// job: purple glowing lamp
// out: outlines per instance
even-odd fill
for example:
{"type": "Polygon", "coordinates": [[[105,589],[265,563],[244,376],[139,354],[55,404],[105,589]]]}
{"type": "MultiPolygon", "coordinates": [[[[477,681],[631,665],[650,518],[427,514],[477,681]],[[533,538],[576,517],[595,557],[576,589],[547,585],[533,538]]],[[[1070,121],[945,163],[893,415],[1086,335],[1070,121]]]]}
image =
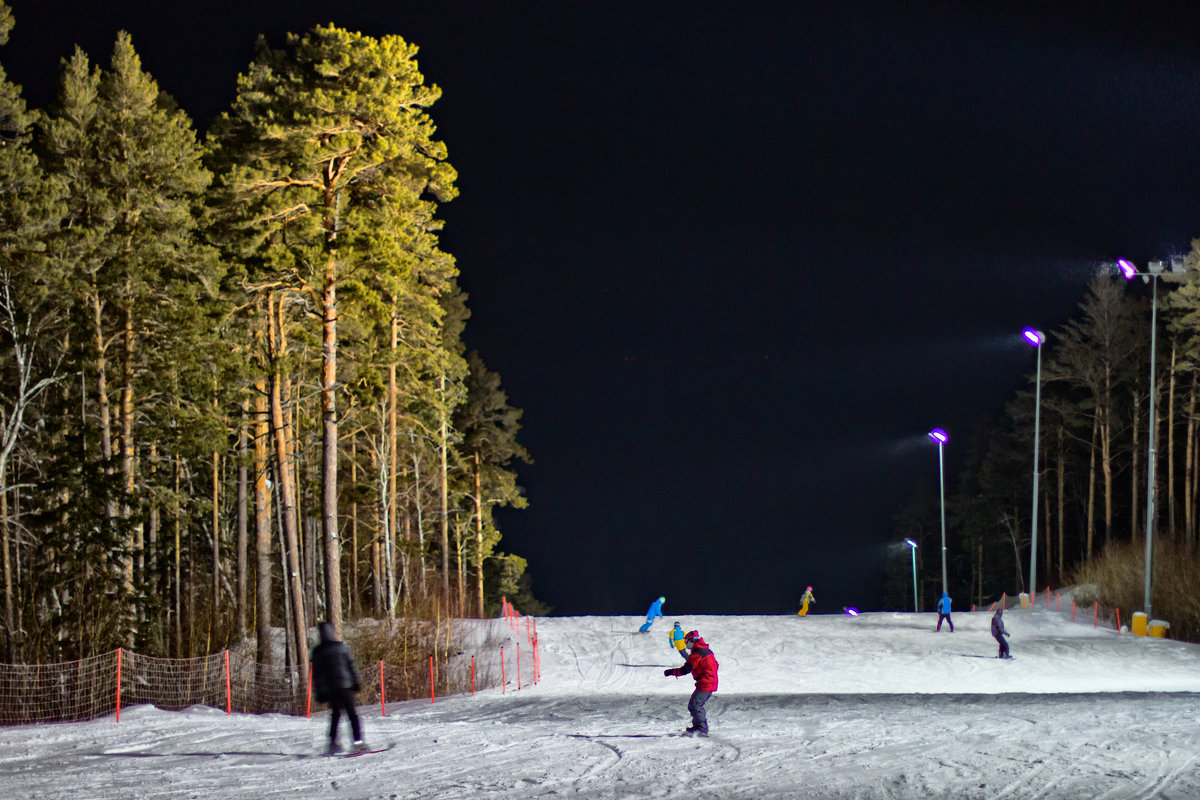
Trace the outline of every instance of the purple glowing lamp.
{"type": "Polygon", "coordinates": [[[1025,328],[1023,331],[1023,337],[1031,346],[1038,347],[1045,342],[1045,335],[1040,331],[1030,328],[1025,328]]]}
{"type": "Polygon", "coordinates": [[[948,442],[948,435],[942,428],[935,428],[929,432],[928,436],[933,440],[940,444],[944,444],[948,442]]]}
{"type": "Polygon", "coordinates": [[[1137,268],[1128,259],[1117,259],[1117,265],[1121,272],[1123,277],[1127,280],[1133,279],[1137,273],[1137,268]]]}

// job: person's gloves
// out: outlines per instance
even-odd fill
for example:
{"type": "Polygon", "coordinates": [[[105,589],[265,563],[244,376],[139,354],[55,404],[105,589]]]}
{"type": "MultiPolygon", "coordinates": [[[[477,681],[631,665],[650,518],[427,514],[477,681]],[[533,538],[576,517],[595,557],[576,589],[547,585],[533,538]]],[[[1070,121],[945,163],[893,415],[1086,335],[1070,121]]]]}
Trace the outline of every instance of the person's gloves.
{"type": "Polygon", "coordinates": [[[667,677],[674,675],[674,670],[669,668],[664,670],[664,676],[669,676],[667,677]]]}
{"type": "Polygon", "coordinates": [[[1010,638],[1011,634],[1007,633],[1004,633],[1005,636],[1010,638]]]}

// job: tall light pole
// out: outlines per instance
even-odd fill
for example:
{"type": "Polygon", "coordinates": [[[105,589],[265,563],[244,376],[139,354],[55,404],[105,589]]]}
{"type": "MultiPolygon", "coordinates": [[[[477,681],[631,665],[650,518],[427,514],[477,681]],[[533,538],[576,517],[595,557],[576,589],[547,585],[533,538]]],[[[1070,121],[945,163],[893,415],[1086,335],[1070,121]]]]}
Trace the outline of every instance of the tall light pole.
{"type": "MultiPolygon", "coordinates": [[[[1155,445],[1156,389],[1155,376],[1156,354],[1156,321],[1157,289],[1159,278],[1163,276],[1163,261],[1153,261],[1148,264],[1149,272],[1139,272],[1133,263],[1125,259],[1118,259],[1117,264],[1126,281],[1138,276],[1152,284],[1152,310],[1148,445],[1146,535],[1144,590],[1144,610],[1148,618],[1152,617],[1151,601],[1153,536],[1155,499],[1155,472],[1156,460],[1155,445]]],[[[1180,280],[1185,270],[1183,258],[1171,258],[1170,268],[1175,280],[1180,280]]]]}
{"type": "Polygon", "coordinates": [[[913,586],[914,596],[914,613],[919,613],[917,585],[916,556],[915,554],[919,544],[912,539],[906,538],[905,543],[910,547],[912,555],[913,586]]]}
{"type": "Polygon", "coordinates": [[[1029,593],[1031,601],[1031,609],[1036,608],[1036,603],[1032,602],[1036,595],[1038,511],[1040,420],[1040,376],[1041,346],[1046,339],[1043,333],[1031,328],[1025,328],[1023,334],[1024,340],[1037,349],[1037,370],[1035,384],[1035,426],[1034,433],[1032,499],[1031,524],[1031,544],[1029,593]]]}
{"type": "Polygon", "coordinates": [[[944,474],[943,447],[948,441],[948,435],[942,428],[935,428],[927,435],[938,443],[939,463],[939,491],[941,511],[941,550],[942,572],[942,592],[948,592],[945,513],[944,492],[944,474]]]}

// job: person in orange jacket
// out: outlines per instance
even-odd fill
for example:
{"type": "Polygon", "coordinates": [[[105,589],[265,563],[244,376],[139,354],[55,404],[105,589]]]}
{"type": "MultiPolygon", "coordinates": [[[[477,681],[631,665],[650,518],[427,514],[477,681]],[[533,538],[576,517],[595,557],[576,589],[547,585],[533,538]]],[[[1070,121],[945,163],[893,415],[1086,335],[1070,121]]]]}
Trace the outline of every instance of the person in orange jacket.
{"type": "Polygon", "coordinates": [[[677,677],[691,673],[695,681],[695,687],[688,704],[688,710],[692,717],[692,725],[685,730],[685,735],[694,735],[707,736],[709,731],[706,715],[705,704],[718,687],[718,671],[719,665],[712,652],[697,630],[687,632],[684,643],[690,650],[687,660],[680,668],[664,670],[664,675],[677,677]]]}

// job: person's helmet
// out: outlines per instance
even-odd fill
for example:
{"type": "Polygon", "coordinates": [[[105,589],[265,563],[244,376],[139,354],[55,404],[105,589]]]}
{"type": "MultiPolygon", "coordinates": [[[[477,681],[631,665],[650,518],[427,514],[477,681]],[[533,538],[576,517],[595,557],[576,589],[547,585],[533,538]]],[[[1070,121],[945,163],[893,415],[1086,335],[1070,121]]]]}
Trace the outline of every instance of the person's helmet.
{"type": "Polygon", "coordinates": [[[686,633],[685,638],[685,643],[689,644],[700,639],[701,638],[699,633],[697,630],[693,630],[686,633]]]}
{"type": "Polygon", "coordinates": [[[674,623],[674,627],[678,628],[681,627],[681,623],[677,621],[675,622],[674,623]]]}
{"type": "Polygon", "coordinates": [[[666,598],[664,597],[666,596],[660,596],[657,600],[661,603],[665,603],[666,598]]]}
{"type": "Polygon", "coordinates": [[[809,586],[807,588],[806,586],[806,591],[812,592],[812,588],[813,587],[809,586]]]}

